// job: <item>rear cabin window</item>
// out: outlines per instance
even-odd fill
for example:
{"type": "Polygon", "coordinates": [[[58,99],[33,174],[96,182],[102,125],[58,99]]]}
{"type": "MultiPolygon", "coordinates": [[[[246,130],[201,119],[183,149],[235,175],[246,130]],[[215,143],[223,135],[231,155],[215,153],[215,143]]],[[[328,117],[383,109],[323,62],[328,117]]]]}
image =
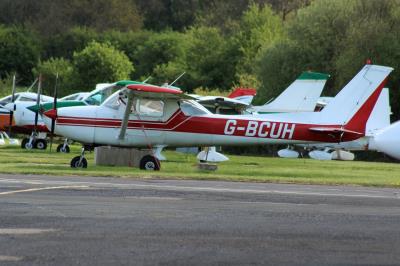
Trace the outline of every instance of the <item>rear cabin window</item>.
{"type": "Polygon", "coordinates": [[[190,100],[182,100],[180,103],[180,108],[185,115],[188,116],[197,116],[211,114],[211,112],[205,108],[205,107],[194,101],[190,100]]]}
{"type": "Polygon", "coordinates": [[[160,100],[142,99],[138,99],[136,105],[136,113],[140,115],[146,116],[157,117],[162,117],[164,113],[164,102],[160,100]]]}

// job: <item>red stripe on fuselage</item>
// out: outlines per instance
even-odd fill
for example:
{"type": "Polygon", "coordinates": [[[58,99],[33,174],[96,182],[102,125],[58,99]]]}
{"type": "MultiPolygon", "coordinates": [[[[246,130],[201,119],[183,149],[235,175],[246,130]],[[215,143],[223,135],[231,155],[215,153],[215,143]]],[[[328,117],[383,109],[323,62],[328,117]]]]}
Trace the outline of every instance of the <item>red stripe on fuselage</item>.
{"type": "MultiPolygon", "coordinates": [[[[250,120],[236,119],[232,117],[227,118],[221,117],[209,117],[201,116],[187,117],[181,111],[177,111],[169,120],[164,122],[154,121],[129,120],[128,125],[128,129],[140,129],[166,131],[172,131],[188,133],[208,134],[232,136],[251,137],[305,141],[332,142],[340,142],[340,136],[336,135],[323,134],[310,131],[309,129],[321,125],[317,124],[306,124],[277,122],[257,120],[250,120]]],[[[57,124],[61,126],[75,126],[92,127],[115,128],[121,127],[122,120],[118,119],[88,118],[68,117],[58,117],[57,124]]],[[[341,141],[349,141],[354,140],[360,137],[359,135],[343,134],[341,141]]],[[[326,128],[337,128],[341,125],[322,125],[326,128]]]]}

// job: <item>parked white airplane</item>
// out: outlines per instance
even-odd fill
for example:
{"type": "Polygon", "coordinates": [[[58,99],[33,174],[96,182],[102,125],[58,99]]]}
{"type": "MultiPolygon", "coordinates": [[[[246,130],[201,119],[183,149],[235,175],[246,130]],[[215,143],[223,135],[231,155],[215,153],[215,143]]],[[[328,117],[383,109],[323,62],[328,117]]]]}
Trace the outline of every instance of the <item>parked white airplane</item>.
{"type": "MultiPolygon", "coordinates": [[[[213,114],[196,102],[191,100],[179,90],[148,85],[138,84],[128,85],[123,89],[115,93],[99,106],[71,107],[67,108],[53,109],[45,113],[46,117],[45,122],[49,128],[54,118],[56,134],[65,136],[83,143],[130,147],[153,147],[164,145],[179,147],[190,146],[241,145],[276,144],[290,144],[320,142],[336,142],[351,141],[364,136],[368,118],[384,86],[387,77],[393,69],[389,67],[373,65],[366,65],[321,112],[284,113],[265,115],[261,117],[249,116],[221,115],[213,114]]],[[[159,169],[159,162],[154,156],[144,156],[141,165],[146,169],[159,169]]],[[[71,161],[71,167],[87,167],[87,162],[82,153],[71,161]]]]}
{"type": "MultiPolygon", "coordinates": [[[[25,108],[35,103],[38,99],[37,93],[26,92],[14,93],[14,97],[11,95],[0,99],[0,131],[7,131],[11,125],[12,132],[17,133],[30,134],[34,128],[40,133],[38,138],[33,142],[29,142],[29,138],[24,138],[21,144],[21,147],[26,148],[31,148],[35,147],[39,149],[45,149],[47,145],[45,140],[46,134],[48,131],[43,121],[39,116],[35,126],[35,113],[34,113],[25,108]]],[[[54,101],[52,97],[41,95],[39,100],[42,103],[54,101]]],[[[11,143],[16,144],[15,140],[11,143]]]]}

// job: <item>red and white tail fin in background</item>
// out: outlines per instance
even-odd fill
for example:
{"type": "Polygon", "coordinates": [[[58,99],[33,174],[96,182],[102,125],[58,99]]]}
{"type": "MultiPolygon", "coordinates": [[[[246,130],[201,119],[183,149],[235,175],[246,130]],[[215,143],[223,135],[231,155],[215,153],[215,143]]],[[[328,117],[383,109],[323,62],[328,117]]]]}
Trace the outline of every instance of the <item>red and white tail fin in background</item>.
{"type": "Polygon", "coordinates": [[[329,103],[319,114],[321,124],[331,124],[342,125],[342,131],[356,132],[362,135],[365,135],[366,124],[386,82],[386,79],[393,69],[389,67],[374,65],[366,65],[361,70],[329,103]]]}
{"type": "Polygon", "coordinates": [[[236,88],[232,93],[228,95],[228,99],[229,98],[244,102],[245,103],[250,104],[252,101],[257,92],[255,89],[251,88],[236,88]]]}
{"type": "Polygon", "coordinates": [[[366,136],[373,136],[378,132],[383,129],[389,126],[390,126],[390,122],[391,110],[389,98],[389,90],[388,88],[384,88],[381,93],[369,118],[367,122],[366,129],[366,136]]]}

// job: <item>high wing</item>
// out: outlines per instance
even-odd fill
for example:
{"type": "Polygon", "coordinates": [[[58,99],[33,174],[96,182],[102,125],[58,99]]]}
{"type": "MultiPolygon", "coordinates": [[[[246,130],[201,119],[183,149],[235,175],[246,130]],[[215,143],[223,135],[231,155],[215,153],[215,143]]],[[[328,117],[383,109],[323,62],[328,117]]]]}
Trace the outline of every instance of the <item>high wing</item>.
{"type": "Polygon", "coordinates": [[[160,98],[158,99],[174,98],[179,99],[184,98],[188,99],[192,99],[194,98],[184,93],[182,90],[174,88],[158,86],[146,84],[130,84],[132,85],[127,85],[126,88],[130,90],[134,95],[145,98],[160,98]]]}

